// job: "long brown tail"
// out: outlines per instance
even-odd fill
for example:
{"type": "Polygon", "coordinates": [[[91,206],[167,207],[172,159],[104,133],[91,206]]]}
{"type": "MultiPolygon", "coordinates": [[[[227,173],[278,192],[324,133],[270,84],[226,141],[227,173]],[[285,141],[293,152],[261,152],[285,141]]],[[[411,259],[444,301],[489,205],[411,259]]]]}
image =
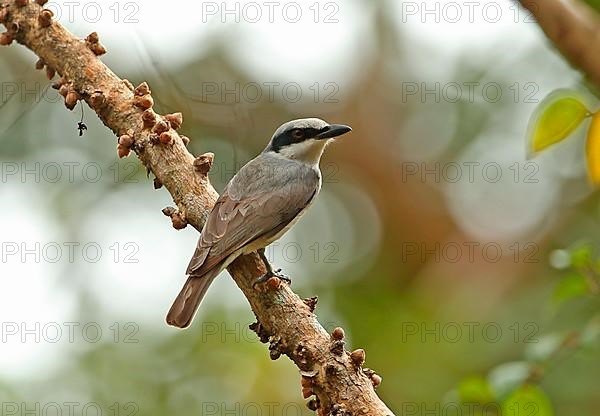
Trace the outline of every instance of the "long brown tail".
{"type": "Polygon", "coordinates": [[[216,267],[201,276],[190,276],[179,293],[167,314],[166,321],[169,325],[181,328],[185,328],[189,326],[200,304],[210,285],[221,271],[221,267],[216,267]]]}

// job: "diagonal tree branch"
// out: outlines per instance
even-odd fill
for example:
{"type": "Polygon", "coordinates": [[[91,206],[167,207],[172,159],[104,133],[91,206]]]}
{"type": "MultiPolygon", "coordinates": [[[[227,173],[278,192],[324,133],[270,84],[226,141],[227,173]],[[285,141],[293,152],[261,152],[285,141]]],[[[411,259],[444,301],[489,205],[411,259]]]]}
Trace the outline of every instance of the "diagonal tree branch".
{"type": "Polygon", "coordinates": [[[600,47],[600,16],[590,7],[579,0],[519,0],[521,4],[531,12],[546,35],[572,64],[583,71],[596,87],[600,88],[600,47]]]}
{"type": "MultiPolygon", "coordinates": [[[[184,228],[188,223],[200,231],[208,213],[218,197],[207,176],[214,155],[208,153],[195,159],[186,149],[187,139],[176,132],[181,123],[181,114],[161,116],[152,110],[153,101],[149,87],[144,83],[136,88],[127,80],[122,80],[96,57],[106,52],[95,33],[82,40],[74,36],[58,23],[52,20],[52,11],[42,9],[47,0],[0,0],[0,21],[8,30],[0,36],[0,44],[8,45],[14,40],[32,50],[40,59],[36,65],[39,70],[45,67],[50,80],[58,73],[61,79],[53,84],[65,98],[65,105],[72,110],[80,98],[85,101],[98,115],[105,125],[119,137],[118,152],[120,157],[127,156],[131,151],[135,152],[144,165],[156,176],[155,187],[165,186],[179,208],[164,211],[172,218],[175,228],[184,228]]],[[[301,300],[287,285],[273,281],[256,289],[251,286],[256,278],[266,272],[257,255],[253,254],[237,260],[227,269],[250,303],[258,322],[252,326],[264,343],[270,342],[270,357],[275,360],[282,354],[287,355],[300,369],[302,376],[302,394],[306,398],[316,395],[307,405],[321,415],[394,415],[373,391],[382,379],[369,369],[363,369],[364,351],[358,350],[350,353],[345,350],[343,329],[337,328],[330,336],[313,315],[316,299],[301,300]]]]}

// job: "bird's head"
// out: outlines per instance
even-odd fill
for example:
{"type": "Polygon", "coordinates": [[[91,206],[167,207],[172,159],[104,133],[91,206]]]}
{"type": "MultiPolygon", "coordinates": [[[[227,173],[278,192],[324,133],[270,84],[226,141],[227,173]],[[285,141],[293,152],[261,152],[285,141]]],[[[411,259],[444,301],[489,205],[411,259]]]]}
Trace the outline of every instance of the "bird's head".
{"type": "Polygon", "coordinates": [[[290,121],[284,124],[277,129],[264,152],[274,152],[286,158],[299,161],[311,165],[317,165],[325,147],[329,141],[352,130],[349,126],[337,124],[330,124],[318,118],[307,118],[290,121]]]}

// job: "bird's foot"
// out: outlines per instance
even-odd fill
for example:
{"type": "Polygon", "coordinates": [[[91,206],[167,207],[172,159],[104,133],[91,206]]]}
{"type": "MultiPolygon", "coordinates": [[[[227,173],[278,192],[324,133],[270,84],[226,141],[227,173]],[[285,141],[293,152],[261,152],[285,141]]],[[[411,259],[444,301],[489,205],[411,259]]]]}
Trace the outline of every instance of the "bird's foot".
{"type": "Polygon", "coordinates": [[[292,281],[290,277],[282,273],[282,269],[277,269],[274,274],[274,276],[285,282],[289,285],[291,285],[292,281]]]}
{"type": "Polygon", "coordinates": [[[282,273],[282,269],[277,269],[276,271],[272,272],[268,272],[266,273],[262,276],[257,279],[253,285],[253,287],[255,287],[260,284],[266,283],[267,281],[273,277],[275,277],[291,285],[291,278],[286,275],[282,273]]]}

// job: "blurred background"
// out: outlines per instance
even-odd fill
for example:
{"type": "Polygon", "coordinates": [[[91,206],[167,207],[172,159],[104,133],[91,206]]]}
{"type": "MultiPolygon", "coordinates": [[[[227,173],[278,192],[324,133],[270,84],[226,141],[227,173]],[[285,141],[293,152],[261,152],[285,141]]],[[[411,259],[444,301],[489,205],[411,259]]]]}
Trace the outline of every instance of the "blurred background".
{"type": "MultiPolygon", "coordinates": [[[[531,113],[546,95],[559,87],[580,91],[594,111],[599,105],[582,78],[551,46],[529,13],[510,0],[470,2],[427,1],[244,2],[244,1],[49,2],[47,6],[68,29],[82,38],[96,30],[109,53],[101,59],[122,78],[151,84],[158,113],[181,111],[192,154],[216,153],[210,181],[220,191],[238,168],[263,149],[276,127],[290,119],[312,116],[353,126],[354,132],[329,147],[322,162],[324,185],[320,198],[299,224],[267,252],[272,261],[294,279],[293,288],[303,297],[319,296],[317,315],[328,331],[340,325],[346,330],[349,349],[365,348],[368,365],[384,378],[377,394],[398,414],[505,414],[515,393],[530,397],[536,415],[598,415],[598,281],[594,254],[598,243],[600,200],[586,179],[583,132],[534,159],[526,160],[525,134],[531,113]],[[469,401],[481,403],[469,413],[454,409],[469,401]]],[[[142,166],[133,156],[118,161],[115,138],[87,107],[83,110],[88,132],[78,137],[81,106],[69,113],[41,71],[34,71],[35,55],[15,44],[0,51],[1,106],[0,115],[0,400],[4,415],[67,414],[70,405],[76,414],[149,415],[309,415],[301,395],[298,370],[287,358],[272,362],[266,349],[248,327],[254,320],[246,300],[226,273],[214,283],[192,327],[184,332],[166,326],[163,318],[185,279],[184,273],[198,236],[192,227],[176,232],[160,209],[173,204],[166,190],[155,191],[142,166]]]]}

